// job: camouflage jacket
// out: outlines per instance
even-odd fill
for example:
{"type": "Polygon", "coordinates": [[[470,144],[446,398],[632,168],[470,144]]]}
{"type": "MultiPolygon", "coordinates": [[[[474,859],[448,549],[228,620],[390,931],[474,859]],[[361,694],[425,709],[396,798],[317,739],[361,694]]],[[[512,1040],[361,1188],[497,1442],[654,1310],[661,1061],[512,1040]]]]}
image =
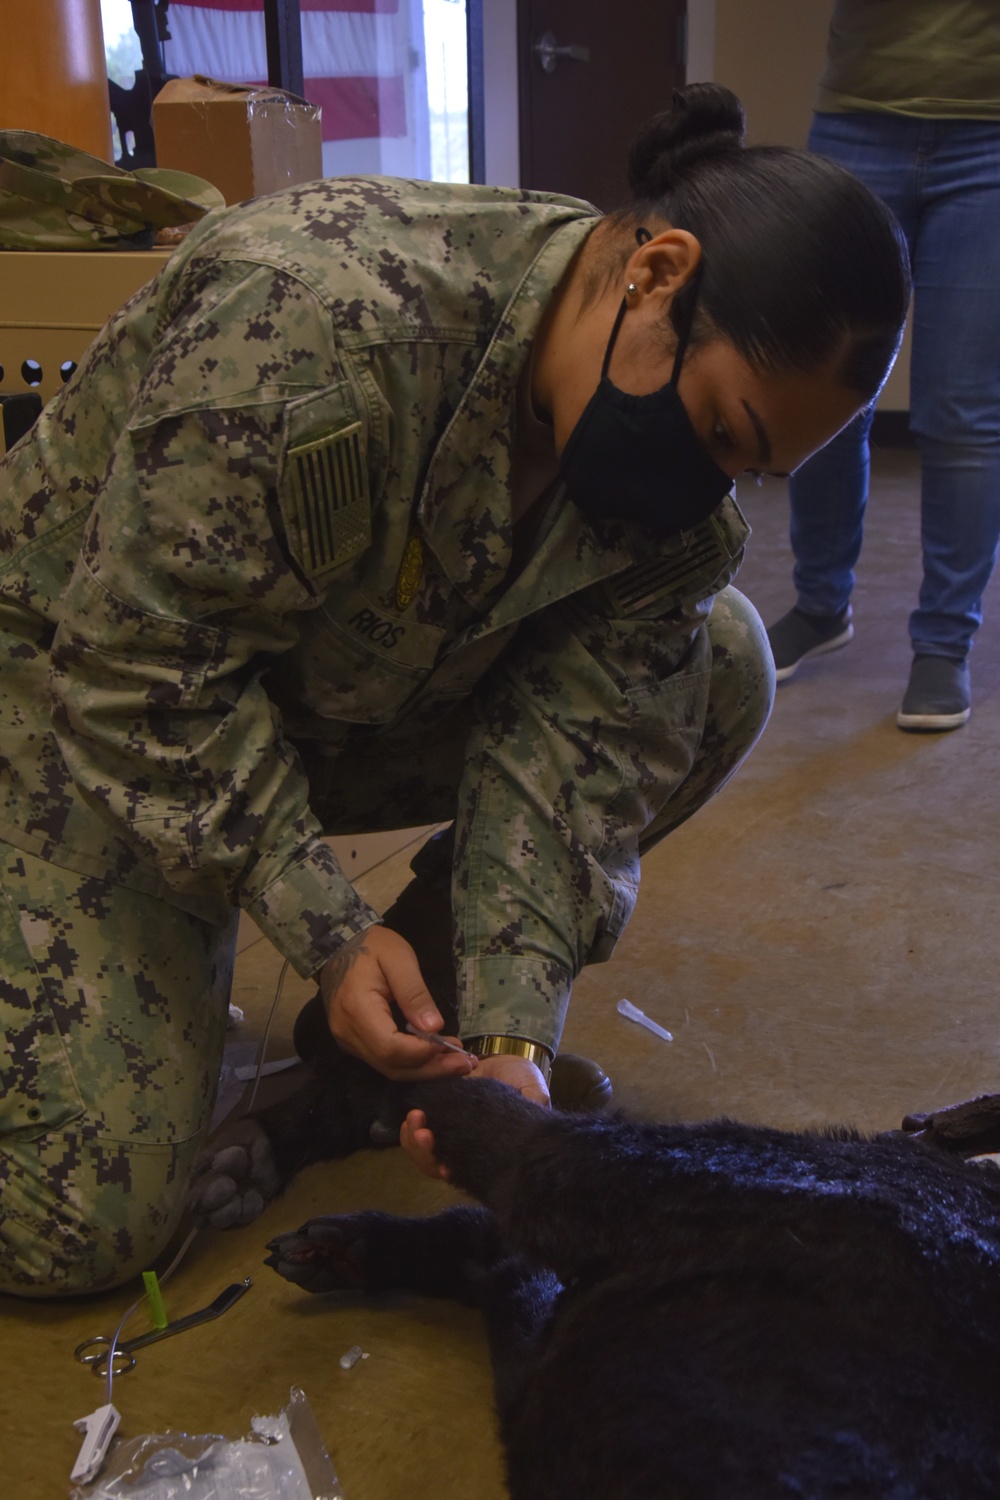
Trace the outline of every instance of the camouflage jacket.
{"type": "Polygon", "coordinates": [[[596,220],[594,209],[574,200],[520,191],[375,179],[331,179],[209,215],[152,283],[115,315],[70,382],[0,467],[0,835],[55,862],[148,892],[215,920],[242,905],[303,975],[316,971],[347,937],[377,919],[336,865],[310,792],[310,767],[319,759],[335,777],[339,752],[361,734],[378,768],[377,734],[475,700],[459,800],[456,899],[467,1029],[518,1030],[552,1044],[574,973],[608,952],[635,902],[637,835],[688,772],[704,716],[708,647],[702,619],[738,564],[747,528],[730,500],[698,531],[660,544],[625,526],[590,527],[558,488],[524,567],[512,570],[509,480],[517,383],[549,296],[596,220]]]}

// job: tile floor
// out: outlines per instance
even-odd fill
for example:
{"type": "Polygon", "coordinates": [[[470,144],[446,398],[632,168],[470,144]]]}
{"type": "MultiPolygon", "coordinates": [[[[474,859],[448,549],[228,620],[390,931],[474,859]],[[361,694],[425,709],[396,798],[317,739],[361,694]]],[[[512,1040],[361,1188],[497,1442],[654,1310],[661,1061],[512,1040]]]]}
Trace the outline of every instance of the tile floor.
{"type": "MultiPolygon", "coordinates": [[[[577,986],[564,1044],[601,1060],[613,1075],[619,1104],[648,1116],[700,1118],[722,1113],[783,1126],[842,1121],[876,1129],[896,1124],[904,1112],[998,1086],[997,946],[1000,843],[997,838],[996,747],[1000,739],[1000,665],[994,591],[973,657],[974,708],[968,727],[940,736],[903,735],[893,724],[909,666],[906,621],[919,579],[917,468],[912,452],[877,453],[867,540],[855,600],[856,639],[846,650],[804,667],[779,693],[771,723],[753,757],[718,798],[647,859],[638,910],[611,964],[586,973],[577,986]],[[617,1017],[614,1004],[625,994],[675,1034],[669,1045],[617,1017]]],[[[397,1150],[311,1168],[253,1227],[228,1235],[202,1235],[167,1293],[172,1316],[204,1305],[233,1279],[255,1275],[253,1290],[219,1322],[146,1351],[115,1393],[129,1435],[172,1427],[239,1434],[254,1412],[279,1408],[293,1383],[306,1389],[349,1500],[501,1500],[503,1489],[492,1425],[484,1342],[474,1313],[434,1302],[332,1307],[299,1294],[260,1265],[268,1235],[316,1213],[374,1205],[401,1212],[428,1212],[450,1200],[448,1191],[413,1174],[397,1150]],[[356,1342],[371,1355],[349,1372],[339,1370],[337,1357],[356,1342]]],[[[0,1305],[0,1430],[4,1432],[6,1493],[21,1500],[64,1495],[78,1440],[69,1424],[99,1402],[101,1387],[71,1357],[80,1338],[112,1327],[131,1297],[118,1292],[65,1304],[0,1305]]],[[[755,531],[741,584],[769,622],[792,603],[784,487],[775,482],[741,495],[755,531]]],[[[260,1037],[280,964],[252,928],[243,933],[235,998],[247,1010],[246,1037],[260,1037]]],[[[360,879],[368,899],[386,906],[407,876],[406,855],[397,855],[360,879]]],[[[307,987],[289,982],[271,1039],[271,1055],[286,1055],[291,1023],[307,987]]]]}

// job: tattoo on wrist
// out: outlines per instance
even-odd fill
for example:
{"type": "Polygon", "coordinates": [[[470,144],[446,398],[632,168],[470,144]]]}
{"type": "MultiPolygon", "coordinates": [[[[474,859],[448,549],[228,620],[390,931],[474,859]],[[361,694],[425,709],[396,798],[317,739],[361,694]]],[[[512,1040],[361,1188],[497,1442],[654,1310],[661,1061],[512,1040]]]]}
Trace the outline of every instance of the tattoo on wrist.
{"type": "Polygon", "coordinates": [[[327,962],[322,972],[321,987],[327,997],[336,993],[345,978],[359,956],[367,956],[370,951],[365,943],[365,932],[360,932],[349,939],[327,962]]]}

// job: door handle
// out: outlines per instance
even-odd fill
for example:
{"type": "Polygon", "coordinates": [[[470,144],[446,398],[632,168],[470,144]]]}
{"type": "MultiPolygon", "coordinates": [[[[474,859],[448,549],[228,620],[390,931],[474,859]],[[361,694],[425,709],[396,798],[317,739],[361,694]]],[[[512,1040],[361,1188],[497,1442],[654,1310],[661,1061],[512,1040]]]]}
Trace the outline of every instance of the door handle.
{"type": "Polygon", "coordinates": [[[590,49],[579,44],[557,45],[553,32],[547,32],[533,44],[533,50],[538,57],[543,70],[550,73],[556,69],[558,59],[563,58],[585,62],[590,62],[590,49]]]}

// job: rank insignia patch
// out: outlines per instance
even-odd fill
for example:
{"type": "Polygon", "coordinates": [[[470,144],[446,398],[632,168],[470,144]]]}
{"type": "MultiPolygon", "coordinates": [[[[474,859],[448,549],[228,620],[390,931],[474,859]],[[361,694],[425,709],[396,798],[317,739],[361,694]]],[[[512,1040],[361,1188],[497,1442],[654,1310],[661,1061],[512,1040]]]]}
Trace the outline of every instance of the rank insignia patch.
{"type": "Polygon", "coordinates": [[[370,544],[370,511],[361,439],[362,424],[357,422],[340,431],[310,443],[288,450],[287,477],[290,485],[291,513],[285,517],[291,523],[289,541],[306,575],[312,577],[344,563],[364,550],[370,544]]]}
{"type": "Polygon", "coordinates": [[[396,605],[401,611],[407,609],[415,597],[422,579],[424,562],[424,548],[421,539],[413,535],[407,543],[396,584],[396,605]]]}

